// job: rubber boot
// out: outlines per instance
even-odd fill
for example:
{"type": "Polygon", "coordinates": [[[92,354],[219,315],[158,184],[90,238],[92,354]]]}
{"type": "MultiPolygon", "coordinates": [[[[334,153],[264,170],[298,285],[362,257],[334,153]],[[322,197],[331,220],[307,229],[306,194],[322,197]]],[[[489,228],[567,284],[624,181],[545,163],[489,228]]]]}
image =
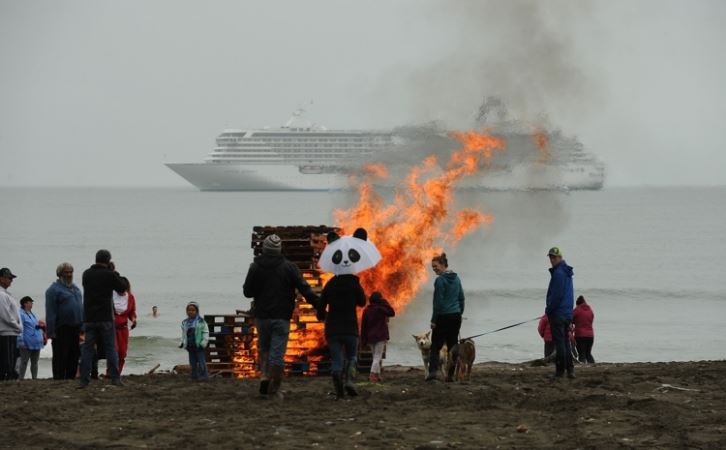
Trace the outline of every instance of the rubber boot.
{"type": "Polygon", "coordinates": [[[261,379],[259,389],[259,394],[266,397],[268,393],[270,381],[269,376],[268,363],[269,357],[269,353],[265,352],[259,352],[259,364],[261,375],[261,379]]]}
{"type": "Polygon", "coordinates": [[[433,360],[433,356],[432,354],[429,358],[428,369],[428,374],[425,380],[426,381],[436,381],[437,379],[438,365],[438,361],[433,360]]]}
{"type": "Polygon", "coordinates": [[[345,366],[343,371],[345,392],[350,396],[353,397],[358,395],[358,393],[354,383],[355,371],[355,364],[348,361],[345,366]]]}
{"type": "Polygon", "coordinates": [[[270,379],[267,393],[269,397],[279,400],[283,399],[282,393],[280,389],[282,378],[284,371],[284,367],[274,365],[270,365],[269,368],[270,379]]]}
{"type": "Polygon", "coordinates": [[[343,399],[345,395],[345,391],[341,377],[341,374],[332,373],[333,384],[335,390],[336,400],[343,399]]]}
{"type": "Polygon", "coordinates": [[[452,364],[452,365],[449,366],[447,372],[446,382],[453,382],[456,368],[456,366],[452,364]]]}

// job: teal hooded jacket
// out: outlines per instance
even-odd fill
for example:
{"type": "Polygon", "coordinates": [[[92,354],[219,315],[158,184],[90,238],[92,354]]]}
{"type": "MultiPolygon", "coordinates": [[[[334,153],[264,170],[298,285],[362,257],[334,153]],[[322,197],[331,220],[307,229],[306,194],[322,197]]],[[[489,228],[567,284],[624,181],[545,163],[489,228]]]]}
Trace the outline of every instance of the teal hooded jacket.
{"type": "Polygon", "coordinates": [[[448,270],[437,276],[434,284],[433,311],[431,323],[436,323],[436,319],[439,315],[450,314],[463,314],[465,302],[465,298],[461,282],[457,274],[452,271],[448,270]]]}

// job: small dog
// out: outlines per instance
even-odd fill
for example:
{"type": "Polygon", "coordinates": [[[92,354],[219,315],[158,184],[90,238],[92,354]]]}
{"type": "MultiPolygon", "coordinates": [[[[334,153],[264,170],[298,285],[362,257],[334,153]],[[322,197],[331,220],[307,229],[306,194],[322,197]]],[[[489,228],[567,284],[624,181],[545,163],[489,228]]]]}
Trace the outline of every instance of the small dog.
{"type": "MultiPolygon", "coordinates": [[[[425,333],[418,335],[412,335],[421,353],[424,365],[425,373],[425,377],[428,378],[429,374],[429,368],[431,344],[431,332],[430,330],[425,333]]],[[[440,377],[444,378],[444,369],[447,364],[447,350],[445,344],[439,352],[439,359],[438,372],[440,377]]]]}
{"type": "Polygon", "coordinates": [[[475,358],[476,351],[474,341],[471,339],[465,339],[460,341],[453,347],[448,359],[447,374],[454,373],[454,380],[459,381],[469,381],[472,368],[475,358]]]}

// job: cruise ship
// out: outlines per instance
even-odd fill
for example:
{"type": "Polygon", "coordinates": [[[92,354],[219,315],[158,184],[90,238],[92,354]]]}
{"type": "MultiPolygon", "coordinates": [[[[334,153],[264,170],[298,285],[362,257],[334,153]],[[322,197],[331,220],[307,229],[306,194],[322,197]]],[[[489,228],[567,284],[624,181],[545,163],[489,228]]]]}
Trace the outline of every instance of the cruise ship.
{"type": "MultiPolygon", "coordinates": [[[[298,123],[303,111],[296,111],[286,124],[276,129],[226,129],[216,138],[216,146],[202,163],[166,163],[168,167],[202,191],[311,191],[352,189],[350,174],[356,174],[365,163],[380,161],[391,164],[393,176],[380,182],[384,186],[393,187],[396,179],[401,179],[409,166],[427,156],[423,152],[435,144],[437,151],[443,148],[456,149],[456,143],[449,139],[443,130],[429,129],[423,133],[401,129],[389,131],[363,130],[331,130],[309,123],[298,123]]],[[[457,188],[491,190],[555,190],[601,189],[604,181],[604,167],[595,157],[585,152],[583,146],[576,139],[563,137],[556,133],[548,135],[550,154],[545,162],[538,157],[532,133],[505,132],[501,135],[507,141],[507,150],[495,158],[490,168],[463,180],[457,188]]]]}

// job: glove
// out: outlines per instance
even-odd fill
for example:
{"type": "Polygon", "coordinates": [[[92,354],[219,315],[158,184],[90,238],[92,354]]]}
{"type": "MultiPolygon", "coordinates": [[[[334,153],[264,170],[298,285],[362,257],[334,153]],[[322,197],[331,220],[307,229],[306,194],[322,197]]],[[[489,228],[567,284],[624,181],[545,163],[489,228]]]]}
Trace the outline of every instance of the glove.
{"type": "Polygon", "coordinates": [[[180,343],[179,346],[180,349],[183,348],[183,343],[180,343]]]}
{"type": "Polygon", "coordinates": [[[131,322],[133,323],[132,324],[130,328],[131,330],[135,329],[137,325],[137,321],[135,320],[131,322]]]}

